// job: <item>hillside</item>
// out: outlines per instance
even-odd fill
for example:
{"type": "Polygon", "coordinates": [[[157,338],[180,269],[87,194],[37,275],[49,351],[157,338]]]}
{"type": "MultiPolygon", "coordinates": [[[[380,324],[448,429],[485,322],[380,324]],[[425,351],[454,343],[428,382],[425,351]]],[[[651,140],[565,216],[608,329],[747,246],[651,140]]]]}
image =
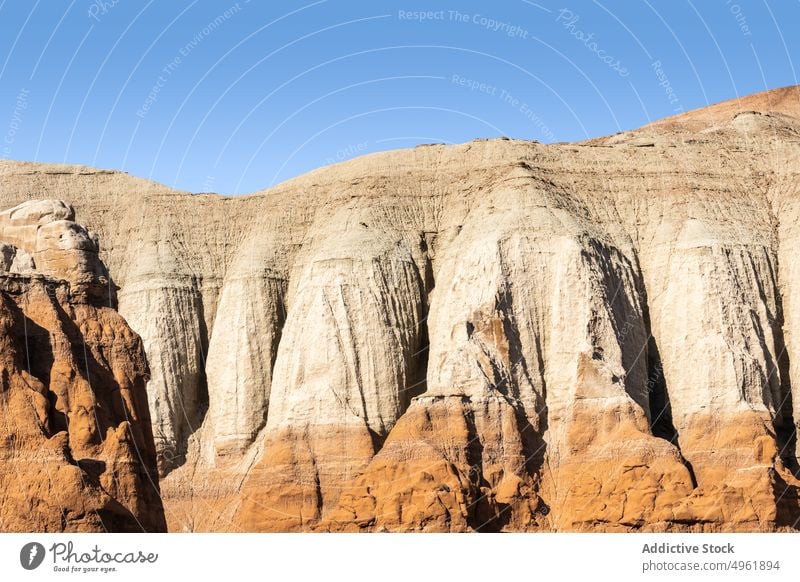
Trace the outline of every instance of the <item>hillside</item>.
{"type": "Polygon", "coordinates": [[[632,131],[583,143],[550,145],[502,139],[376,153],[318,170],[249,196],[192,195],[120,173],[75,166],[0,161],[0,209],[31,199],[61,199],[73,205],[82,224],[97,235],[123,317],[142,339],[151,372],[147,390],[166,517],[170,531],[762,531],[796,529],[800,518],[795,430],[800,419],[800,165],[800,87],[789,87],[714,105],[632,131]]]}

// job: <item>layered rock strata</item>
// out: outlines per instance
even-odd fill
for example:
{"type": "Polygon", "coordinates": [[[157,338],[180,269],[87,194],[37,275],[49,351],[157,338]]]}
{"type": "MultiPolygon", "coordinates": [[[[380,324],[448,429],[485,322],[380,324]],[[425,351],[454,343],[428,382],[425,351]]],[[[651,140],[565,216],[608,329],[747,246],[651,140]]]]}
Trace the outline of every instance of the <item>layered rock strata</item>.
{"type": "MultiPolygon", "coordinates": [[[[151,366],[150,407],[169,528],[178,531],[761,531],[797,529],[799,519],[796,432],[800,411],[798,236],[800,152],[800,89],[791,87],[736,100],[605,138],[555,145],[499,139],[374,154],[307,174],[257,194],[235,198],[179,192],[122,174],[79,167],[2,162],[0,199],[7,205],[55,192],[72,203],[105,244],[101,254],[119,288],[119,309],[143,339],[151,366]]],[[[4,251],[9,270],[16,259],[4,251]]]]}
{"type": "Polygon", "coordinates": [[[4,260],[0,274],[0,475],[0,531],[33,531],[42,532],[165,531],[166,524],[159,492],[154,447],[145,387],[149,374],[141,340],[114,309],[101,304],[109,286],[94,237],[74,221],[74,209],[59,200],[26,203],[0,214],[0,231],[4,260]]]}

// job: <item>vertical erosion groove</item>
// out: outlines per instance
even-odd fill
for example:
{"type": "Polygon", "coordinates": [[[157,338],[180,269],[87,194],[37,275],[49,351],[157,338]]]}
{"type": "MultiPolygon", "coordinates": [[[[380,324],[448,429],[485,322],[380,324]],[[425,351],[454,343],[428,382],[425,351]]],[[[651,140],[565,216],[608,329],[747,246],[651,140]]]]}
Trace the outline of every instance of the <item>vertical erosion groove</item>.
{"type": "Polygon", "coordinates": [[[775,288],[776,312],[774,319],[771,323],[777,357],[776,368],[768,373],[778,373],[780,381],[780,387],[778,401],[774,403],[775,411],[774,424],[779,455],[786,468],[795,476],[800,477],[800,467],[797,456],[797,427],[793,412],[793,404],[790,357],[786,346],[784,330],[785,323],[783,301],[783,295],[775,279],[775,288]]]}
{"type": "MultiPolygon", "coordinates": [[[[419,258],[414,261],[417,282],[419,286],[420,305],[415,306],[419,314],[418,328],[416,332],[417,338],[417,348],[410,356],[410,361],[406,364],[409,370],[408,381],[401,399],[402,407],[399,414],[403,414],[411,403],[412,399],[424,393],[427,389],[427,376],[430,347],[428,328],[428,319],[430,311],[430,296],[435,286],[435,282],[432,264],[432,254],[434,250],[428,240],[425,232],[419,236],[419,258]],[[417,261],[422,262],[421,267],[417,261]]],[[[432,240],[436,241],[434,235],[432,240]]],[[[387,435],[383,435],[384,440],[387,435]]]]}
{"type": "Polygon", "coordinates": [[[200,361],[194,418],[189,423],[189,427],[183,444],[184,448],[183,453],[185,462],[185,454],[188,447],[188,439],[197,431],[204,421],[209,407],[209,397],[208,380],[206,370],[207,358],[210,339],[209,331],[207,327],[205,309],[204,297],[196,280],[194,285],[197,290],[197,296],[195,305],[197,310],[199,348],[200,352],[200,361]]]}
{"type": "Polygon", "coordinates": [[[651,434],[656,437],[663,439],[675,446],[679,453],[681,461],[688,471],[691,479],[692,487],[697,488],[697,481],[694,470],[691,464],[683,455],[681,451],[678,432],[673,422],[672,409],[667,385],[657,341],[653,334],[647,293],[642,277],[637,278],[642,303],[643,319],[647,335],[646,357],[647,367],[647,374],[646,387],[648,398],[648,411],[651,434]]]}

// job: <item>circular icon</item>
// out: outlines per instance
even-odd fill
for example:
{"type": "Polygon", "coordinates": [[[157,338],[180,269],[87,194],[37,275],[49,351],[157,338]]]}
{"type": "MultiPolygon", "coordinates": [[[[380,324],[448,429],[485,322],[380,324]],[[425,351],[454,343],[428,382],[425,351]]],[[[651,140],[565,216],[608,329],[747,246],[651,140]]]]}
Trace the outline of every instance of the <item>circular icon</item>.
{"type": "Polygon", "coordinates": [[[30,542],[23,546],[20,552],[20,562],[23,568],[27,570],[33,570],[40,566],[45,557],[45,549],[42,544],[35,542],[30,542]]]}

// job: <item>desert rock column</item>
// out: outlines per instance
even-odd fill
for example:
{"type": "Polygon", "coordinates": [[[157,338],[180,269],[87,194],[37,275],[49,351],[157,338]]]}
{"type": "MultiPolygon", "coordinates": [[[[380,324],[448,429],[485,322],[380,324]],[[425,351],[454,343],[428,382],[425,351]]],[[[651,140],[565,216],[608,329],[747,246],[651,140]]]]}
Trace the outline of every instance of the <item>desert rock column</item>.
{"type": "Polygon", "coordinates": [[[262,455],[243,487],[237,521],[244,530],[293,530],[318,522],[326,510],[333,508],[344,484],[366,466],[408,404],[414,389],[420,389],[416,360],[421,355],[425,304],[425,292],[419,234],[415,237],[376,224],[376,216],[342,211],[327,219],[296,264],[288,299],[288,312],[275,363],[262,455]]]}
{"type": "Polygon", "coordinates": [[[114,309],[101,303],[108,287],[94,238],[75,221],[72,208],[59,200],[26,203],[0,215],[0,242],[8,259],[0,276],[0,448],[0,531],[65,531],[165,531],[166,527],[159,491],[154,448],[145,388],[149,373],[141,340],[114,309]]]}

